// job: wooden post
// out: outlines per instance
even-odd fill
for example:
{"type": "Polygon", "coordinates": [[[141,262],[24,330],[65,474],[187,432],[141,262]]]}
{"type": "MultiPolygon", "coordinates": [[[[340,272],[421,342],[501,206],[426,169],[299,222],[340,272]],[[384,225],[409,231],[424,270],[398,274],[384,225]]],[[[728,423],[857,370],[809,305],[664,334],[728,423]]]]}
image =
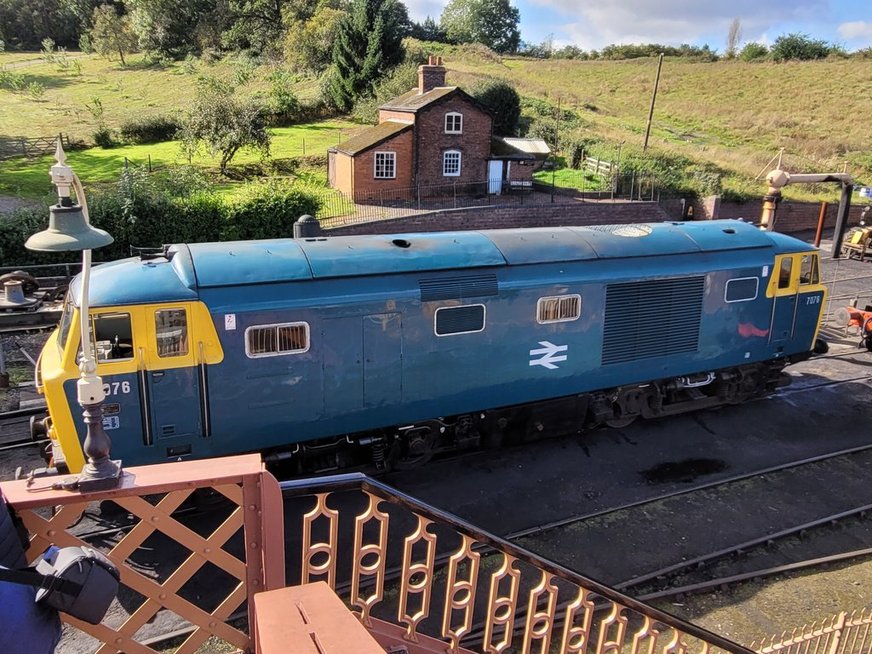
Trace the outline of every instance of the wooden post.
{"type": "Polygon", "coordinates": [[[822,238],[822,233],[825,221],[828,204],[826,201],[821,202],[819,217],[814,241],[814,246],[819,248],[822,238]]]}
{"type": "Polygon", "coordinates": [[[649,111],[646,128],[646,131],[643,146],[643,151],[647,150],[655,103],[660,78],[662,63],[664,55],[660,52],[658,63],[654,87],[653,89],[649,111]]]}

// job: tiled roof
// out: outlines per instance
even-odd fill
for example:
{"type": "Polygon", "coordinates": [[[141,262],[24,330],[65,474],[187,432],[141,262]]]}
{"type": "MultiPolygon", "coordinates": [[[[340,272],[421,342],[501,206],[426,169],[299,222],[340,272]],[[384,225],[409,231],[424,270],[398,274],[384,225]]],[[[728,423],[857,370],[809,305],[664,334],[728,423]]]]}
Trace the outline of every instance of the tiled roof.
{"type": "Polygon", "coordinates": [[[391,110],[404,111],[413,113],[431,103],[447,96],[458,90],[458,87],[438,87],[421,94],[418,93],[418,89],[414,89],[389,101],[379,107],[380,109],[391,110]]]}
{"type": "Polygon", "coordinates": [[[389,120],[371,127],[352,137],[336,146],[336,150],[350,155],[354,155],[370,148],[412,127],[412,124],[389,120]]]}

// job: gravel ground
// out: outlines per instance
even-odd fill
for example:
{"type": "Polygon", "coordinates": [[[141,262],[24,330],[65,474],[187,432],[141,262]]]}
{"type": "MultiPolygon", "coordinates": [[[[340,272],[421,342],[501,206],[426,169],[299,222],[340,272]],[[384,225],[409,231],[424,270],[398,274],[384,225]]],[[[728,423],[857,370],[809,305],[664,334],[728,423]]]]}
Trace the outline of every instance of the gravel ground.
{"type": "Polygon", "coordinates": [[[872,607],[872,560],[860,562],[826,566],[813,571],[795,573],[737,585],[726,590],[696,595],[687,598],[682,602],[667,602],[655,604],[660,608],[745,645],[836,614],[840,612],[872,607]]]}

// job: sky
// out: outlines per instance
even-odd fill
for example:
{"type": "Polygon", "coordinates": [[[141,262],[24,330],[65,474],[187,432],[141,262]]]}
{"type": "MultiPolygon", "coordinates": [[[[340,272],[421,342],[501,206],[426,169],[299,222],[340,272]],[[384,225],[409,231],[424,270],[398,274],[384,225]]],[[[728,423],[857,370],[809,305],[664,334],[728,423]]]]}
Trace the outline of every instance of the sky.
{"type": "MultiPolygon", "coordinates": [[[[552,37],[555,47],[573,44],[585,50],[599,49],[608,44],[644,43],[709,45],[714,50],[723,52],[730,25],[735,18],[740,19],[742,43],[754,41],[770,45],[779,35],[797,32],[844,46],[849,51],[872,46],[872,3],[866,0],[696,0],[509,0],[519,9],[522,40],[529,43],[540,43],[552,37]]],[[[429,15],[437,20],[448,0],[405,0],[412,19],[420,21],[429,15]]]]}

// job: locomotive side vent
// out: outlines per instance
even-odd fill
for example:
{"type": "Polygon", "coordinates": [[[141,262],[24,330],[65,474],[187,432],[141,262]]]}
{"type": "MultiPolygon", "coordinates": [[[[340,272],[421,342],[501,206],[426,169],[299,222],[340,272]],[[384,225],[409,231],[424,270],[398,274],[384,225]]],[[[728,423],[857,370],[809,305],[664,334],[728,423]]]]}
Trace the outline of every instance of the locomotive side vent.
{"type": "Polygon", "coordinates": [[[459,277],[450,277],[428,280],[419,280],[421,298],[422,302],[453,299],[462,299],[474,297],[493,296],[498,294],[498,284],[496,275],[490,274],[483,275],[471,275],[459,277]]]}
{"type": "Polygon", "coordinates": [[[606,365],[696,351],[698,347],[701,322],[705,276],[613,284],[608,286],[606,294],[602,365],[606,365]]]}

